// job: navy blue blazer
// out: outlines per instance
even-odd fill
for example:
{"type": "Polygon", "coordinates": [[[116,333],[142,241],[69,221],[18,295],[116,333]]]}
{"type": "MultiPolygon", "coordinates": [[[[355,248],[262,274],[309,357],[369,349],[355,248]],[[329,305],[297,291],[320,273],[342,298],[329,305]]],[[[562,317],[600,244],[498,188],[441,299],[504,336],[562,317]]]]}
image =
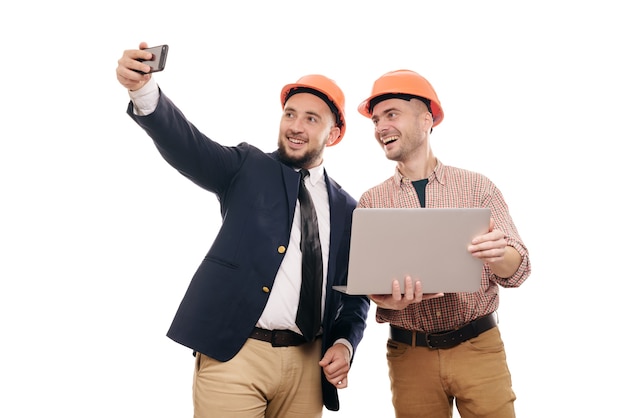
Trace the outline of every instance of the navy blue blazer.
{"type": "MultiPolygon", "coordinates": [[[[228,361],[239,351],[254,328],[268,300],[279,267],[284,257],[294,216],[299,184],[299,174],[292,168],[280,162],[276,152],[268,154],[246,143],[235,146],[223,146],[203,135],[162,92],[156,110],[148,116],[134,116],[130,102],[127,112],[148,134],[165,160],[182,174],[201,187],[215,194],[220,201],[222,225],[206,256],[194,275],[167,334],[172,340],[220,361],[228,361]]],[[[369,308],[369,298],[345,295],[332,289],[333,285],[346,284],[352,214],[357,202],[324,172],[329,198],[331,230],[322,343],[324,352],[339,338],[347,339],[355,350],[362,338],[369,308]]],[[[324,404],[328,410],[339,410],[337,389],[327,381],[321,370],[324,404]]]]}

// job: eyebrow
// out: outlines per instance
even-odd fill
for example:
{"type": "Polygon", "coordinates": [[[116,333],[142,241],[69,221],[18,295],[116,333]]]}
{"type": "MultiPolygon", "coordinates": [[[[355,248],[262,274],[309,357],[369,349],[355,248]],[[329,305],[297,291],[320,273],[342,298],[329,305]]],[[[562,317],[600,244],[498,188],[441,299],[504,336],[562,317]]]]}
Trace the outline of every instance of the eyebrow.
{"type": "Polygon", "coordinates": [[[305,114],[314,116],[321,120],[322,119],[322,115],[318,114],[318,113],[311,111],[306,111],[305,114]]]}
{"type": "MultiPolygon", "coordinates": [[[[387,108],[383,110],[382,109],[381,116],[383,116],[391,112],[398,112],[402,111],[398,108],[396,107],[389,107],[391,108],[387,108]]],[[[377,117],[375,116],[373,115],[373,117],[377,117]]]]}
{"type": "MultiPolygon", "coordinates": [[[[303,113],[307,115],[311,115],[316,117],[320,119],[322,119],[322,117],[319,113],[312,111],[305,111],[299,113],[303,113]]],[[[290,111],[296,113],[298,113],[298,111],[294,108],[290,106],[286,106],[284,109],[284,111],[290,111]]]]}

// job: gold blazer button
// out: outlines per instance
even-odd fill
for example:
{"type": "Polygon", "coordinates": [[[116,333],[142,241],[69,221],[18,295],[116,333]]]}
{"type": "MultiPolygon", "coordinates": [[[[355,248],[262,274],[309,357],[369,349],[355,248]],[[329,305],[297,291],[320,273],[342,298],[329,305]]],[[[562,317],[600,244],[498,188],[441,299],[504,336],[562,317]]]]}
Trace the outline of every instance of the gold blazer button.
{"type": "Polygon", "coordinates": [[[286,251],[286,247],[282,245],[278,247],[278,253],[280,254],[284,254],[286,251]]]}

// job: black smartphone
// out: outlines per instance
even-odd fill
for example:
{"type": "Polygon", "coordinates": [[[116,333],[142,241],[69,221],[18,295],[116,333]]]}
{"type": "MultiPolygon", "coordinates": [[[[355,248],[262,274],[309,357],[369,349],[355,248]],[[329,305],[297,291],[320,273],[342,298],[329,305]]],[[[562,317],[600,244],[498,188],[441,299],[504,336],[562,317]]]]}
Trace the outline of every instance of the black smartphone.
{"type": "Polygon", "coordinates": [[[158,46],[144,49],[144,51],[151,52],[152,54],[152,60],[146,60],[140,59],[139,61],[143,62],[151,67],[150,73],[162,71],[165,67],[168,51],[169,48],[167,44],[158,46]]]}

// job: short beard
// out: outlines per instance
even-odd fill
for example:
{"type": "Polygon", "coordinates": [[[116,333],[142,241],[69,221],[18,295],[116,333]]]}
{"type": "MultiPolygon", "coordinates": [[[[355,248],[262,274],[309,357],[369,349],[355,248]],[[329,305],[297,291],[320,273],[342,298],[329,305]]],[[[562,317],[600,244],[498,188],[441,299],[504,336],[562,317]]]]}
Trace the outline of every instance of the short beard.
{"type": "Polygon", "coordinates": [[[297,168],[309,167],[315,162],[321,159],[323,152],[324,147],[320,148],[321,149],[307,151],[302,157],[297,158],[289,156],[287,152],[286,146],[280,141],[278,143],[278,156],[280,161],[290,166],[297,168]]]}

